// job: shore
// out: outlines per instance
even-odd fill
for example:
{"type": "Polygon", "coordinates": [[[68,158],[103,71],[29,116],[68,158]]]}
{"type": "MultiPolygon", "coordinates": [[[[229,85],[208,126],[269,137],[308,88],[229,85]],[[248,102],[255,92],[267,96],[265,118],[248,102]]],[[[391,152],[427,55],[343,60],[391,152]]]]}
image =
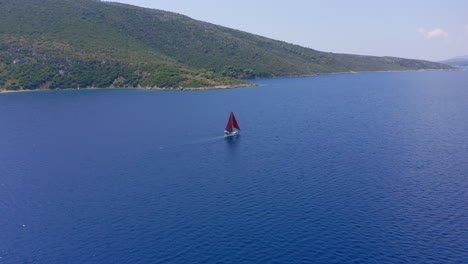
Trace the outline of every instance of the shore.
{"type": "MultiPolygon", "coordinates": [[[[97,88],[98,87],[75,88],[51,89],[45,89],[23,90],[0,90],[0,94],[3,93],[31,92],[55,91],[74,90],[94,90],[117,89],[132,89],[145,90],[168,91],[197,91],[206,90],[229,89],[251,87],[258,86],[253,83],[248,83],[246,84],[227,85],[223,85],[200,87],[184,87],[170,88],[148,87],[133,87],[129,88],[119,87],[97,88]]],[[[295,78],[310,77],[314,77],[324,75],[354,74],[365,73],[375,73],[398,72],[414,72],[437,71],[462,71],[466,69],[421,69],[419,70],[409,70],[387,71],[352,71],[346,72],[324,73],[315,74],[309,75],[287,76],[282,76],[267,78],[265,79],[295,78]]]]}
{"type": "Polygon", "coordinates": [[[246,84],[228,85],[208,86],[204,87],[200,87],[174,88],[142,88],[140,89],[155,90],[159,90],[178,91],[190,91],[207,90],[226,89],[232,89],[239,88],[252,87],[257,86],[256,84],[252,83],[248,83],[246,84]]]}
{"type": "Polygon", "coordinates": [[[129,89],[144,90],[167,91],[193,91],[206,90],[229,89],[251,87],[258,86],[252,82],[248,84],[226,85],[209,86],[203,87],[186,87],[170,88],[148,87],[131,87],[127,88],[121,87],[117,87],[99,88],[95,87],[77,88],[50,89],[45,89],[23,90],[0,90],[0,94],[3,93],[11,93],[30,92],[34,92],[57,91],[61,91],[84,90],[97,90],[120,89],[129,89]]]}
{"type": "Polygon", "coordinates": [[[324,73],[320,73],[308,75],[304,75],[284,76],[280,76],[268,78],[264,78],[267,79],[271,79],[292,78],[313,77],[315,77],[325,75],[329,75],[350,74],[371,73],[380,73],[401,72],[416,72],[437,71],[462,71],[467,69],[456,68],[454,69],[429,69],[409,70],[397,70],[377,71],[354,71],[342,72],[324,73]]]}

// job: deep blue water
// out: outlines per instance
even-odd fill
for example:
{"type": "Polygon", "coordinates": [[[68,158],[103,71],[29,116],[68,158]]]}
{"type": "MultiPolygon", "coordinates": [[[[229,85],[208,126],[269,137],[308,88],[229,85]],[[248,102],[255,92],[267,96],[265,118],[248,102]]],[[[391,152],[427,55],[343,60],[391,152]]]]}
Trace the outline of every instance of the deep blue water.
{"type": "Polygon", "coordinates": [[[468,71],[436,71],[404,73],[369,73],[266,80],[256,80],[260,87],[192,92],[129,90],[89,90],[0,94],[0,263],[338,263],[468,263],[468,71]],[[241,136],[223,139],[223,131],[230,111],[234,111],[242,129],[241,136]]]}

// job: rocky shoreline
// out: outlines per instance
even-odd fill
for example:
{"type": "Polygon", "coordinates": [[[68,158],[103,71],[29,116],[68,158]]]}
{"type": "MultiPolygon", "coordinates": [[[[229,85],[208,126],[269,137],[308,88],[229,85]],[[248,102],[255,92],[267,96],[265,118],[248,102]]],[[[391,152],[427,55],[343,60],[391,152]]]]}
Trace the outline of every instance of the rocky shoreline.
{"type": "Polygon", "coordinates": [[[119,87],[99,88],[95,87],[77,88],[52,89],[45,89],[23,90],[10,90],[0,89],[0,93],[10,93],[25,92],[58,91],[81,90],[95,90],[118,89],[136,89],[147,90],[170,91],[195,91],[206,90],[227,89],[242,88],[249,87],[253,87],[258,85],[251,83],[247,83],[247,84],[225,85],[210,86],[202,87],[184,87],[170,88],[148,87],[139,87],[123,88],[119,87]]]}

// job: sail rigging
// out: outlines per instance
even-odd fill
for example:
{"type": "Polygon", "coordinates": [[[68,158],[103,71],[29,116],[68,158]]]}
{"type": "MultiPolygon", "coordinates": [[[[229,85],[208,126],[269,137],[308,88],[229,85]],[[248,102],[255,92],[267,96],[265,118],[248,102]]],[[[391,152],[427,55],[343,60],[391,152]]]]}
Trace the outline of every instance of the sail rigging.
{"type": "MultiPolygon", "coordinates": [[[[232,111],[229,117],[228,122],[225,129],[225,134],[233,133],[235,128],[239,130],[240,130],[240,127],[232,111]]],[[[237,134],[237,131],[236,132],[237,134]]]]}

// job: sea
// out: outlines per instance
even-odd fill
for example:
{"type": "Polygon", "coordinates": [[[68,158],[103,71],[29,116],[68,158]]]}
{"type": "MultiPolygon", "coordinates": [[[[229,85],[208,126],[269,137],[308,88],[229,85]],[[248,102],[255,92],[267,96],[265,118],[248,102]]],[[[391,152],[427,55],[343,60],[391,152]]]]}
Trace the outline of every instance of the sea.
{"type": "Polygon", "coordinates": [[[344,74],[297,78],[251,80],[258,87],[196,91],[164,91],[129,89],[44,91],[0,94],[0,264],[97,263],[101,264],[138,263],[468,263],[468,71],[410,72],[344,74]],[[225,138],[223,132],[231,112],[235,114],[241,128],[240,136],[225,138]]]}

